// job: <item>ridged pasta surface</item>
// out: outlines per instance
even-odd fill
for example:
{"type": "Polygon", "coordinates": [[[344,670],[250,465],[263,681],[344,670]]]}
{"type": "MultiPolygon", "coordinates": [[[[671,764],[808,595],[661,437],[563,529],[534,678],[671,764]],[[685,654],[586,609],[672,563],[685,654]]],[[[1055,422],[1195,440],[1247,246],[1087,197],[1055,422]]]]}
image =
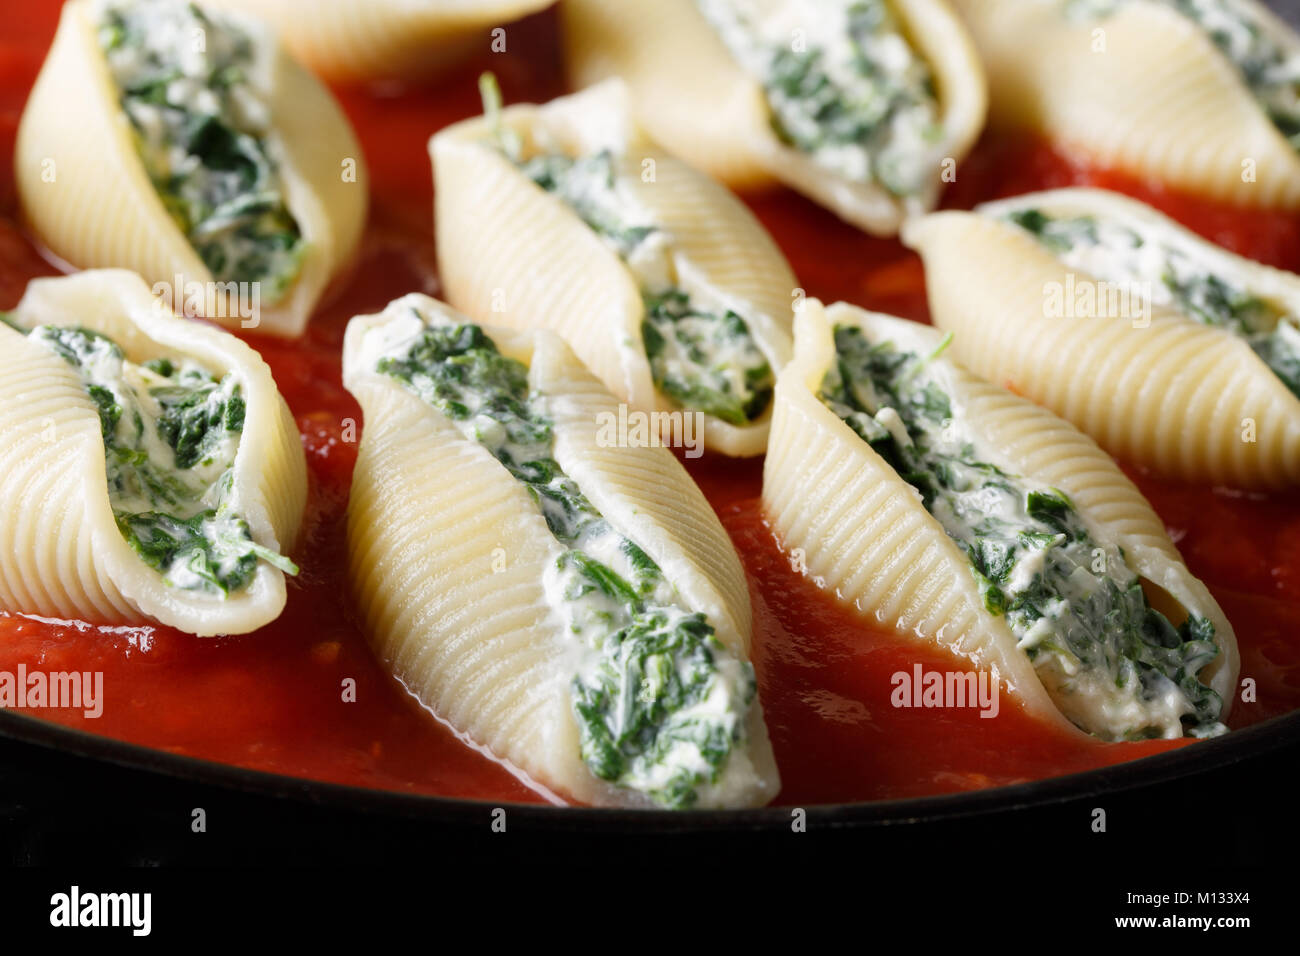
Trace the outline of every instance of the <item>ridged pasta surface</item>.
{"type": "Polygon", "coordinates": [[[640,343],[639,314],[643,306],[633,280],[614,253],[556,197],[550,196],[525,179],[506,159],[486,145],[454,140],[444,132],[435,137],[431,148],[436,175],[435,195],[439,273],[449,303],[476,320],[514,328],[544,326],[566,338],[609,389],[640,408],[654,408],[654,389],[647,363],[634,361],[640,343]]]}
{"type": "MultiPolygon", "coordinates": [[[[987,612],[967,558],[923,505],[918,493],[816,396],[833,356],[832,326],[847,325],[863,328],[873,342],[890,341],[914,351],[933,350],[941,337],[931,329],[838,303],[826,309],[810,299],[796,321],[796,357],[778,382],[776,415],[764,473],[763,506],[785,550],[800,557],[812,578],[872,620],[914,638],[946,648],[1004,682],[1005,689],[1034,714],[1077,733],[1053,703],[1004,618],[987,612]]],[[[953,404],[1006,471],[1051,484],[1069,495],[1096,541],[1123,546],[1134,571],[1165,589],[1182,607],[1210,617],[1225,651],[1213,669],[1215,689],[1224,693],[1236,678],[1237,652],[1231,628],[1206,589],[1186,569],[1156,515],[1133,485],[1091,440],[1046,411],[946,363],[944,383],[953,404]]]]}
{"type": "MultiPolygon", "coordinates": [[[[205,317],[236,327],[249,320],[248,302],[235,299],[219,285],[168,212],[148,176],[98,42],[92,8],[87,0],[65,4],[55,39],[24,110],[17,138],[14,171],[24,214],[41,241],[58,257],[80,268],[123,267],[172,290],[178,304],[199,284],[205,317]]],[[[344,115],[325,88],[284,53],[274,35],[247,19],[238,21],[255,39],[255,67],[248,78],[270,107],[268,149],[277,161],[287,203],[307,245],[299,275],[289,293],[277,304],[263,303],[256,318],[262,332],[289,337],[300,335],[332,275],[351,258],[359,242],[368,204],[368,180],[364,156],[344,115]]]]}
{"type": "MultiPolygon", "coordinates": [[[[286,600],[284,573],[262,562],[247,587],[225,598],[173,588],[137,556],[117,528],[110,503],[98,412],[71,366],[48,349],[7,328],[0,328],[6,347],[0,351],[0,417],[7,443],[0,450],[0,497],[17,505],[0,514],[0,607],[12,611],[107,624],[152,620],[198,635],[245,633],[276,619],[286,600]]],[[[101,269],[66,278],[34,280],[13,315],[25,328],[43,324],[85,327],[114,339],[133,362],[186,355],[222,374],[236,371],[247,407],[228,500],[246,521],[255,542],[278,551],[293,546],[306,497],[306,467],[295,424],[262,359],[239,340],[215,329],[168,315],[138,277],[124,271],[101,269]]]]}
{"type": "Polygon", "coordinates": [[[488,49],[487,29],[504,26],[550,5],[554,0],[444,0],[416,4],[399,0],[210,0],[213,6],[231,8],[262,17],[280,30],[290,51],[316,73],[332,81],[354,82],[423,75],[463,58],[471,49],[488,49]]]}
{"type": "Polygon", "coordinates": [[[1223,654],[1201,674],[1224,699],[1226,715],[1239,665],[1237,648],[1232,627],[1203,583],[1191,574],[1167,533],[1162,520],[1129,479],[1092,439],[1045,408],[971,375],[959,373],[957,395],[971,421],[979,423],[983,439],[994,448],[1012,473],[1028,476],[1067,493],[1095,541],[1118,544],[1137,573],[1169,594],[1180,607],[1196,611],[1212,621],[1223,654]]]}
{"type": "Polygon", "coordinates": [[[603,2],[599,0],[566,0],[560,5],[568,75],[573,86],[581,88],[618,76],[627,84],[637,116],[650,135],[692,166],[739,190],[774,184],[775,179],[754,148],[754,142],[765,135],[768,112],[761,89],[736,62],[690,0],[603,2]]]}
{"type": "MultiPolygon", "coordinates": [[[[854,183],[818,165],[809,156],[782,143],[774,133],[762,87],[734,58],[692,0],[629,0],[613,4],[600,0],[567,0],[562,6],[567,68],[574,85],[588,85],[615,75],[627,82],[639,119],[654,138],[692,165],[739,189],[779,182],[805,194],[849,222],[873,234],[893,235],[909,212],[908,205],[877,184],[854,183]]],[[[959,19],[944,0],[894,0],[890,3],[911,42],[932,68],[940,110],[940,156],[956,164],[968,152],[983,126],[986,107],[985,79],[979,59],[959,19]]],[[[941,168],[935,167],[933,182],[919,202],[929,208],[937,197],[941,168]]]]}
{"type": "Polygon", "coordinates": [[[797,282],[789,264],[771,236],[763,229],[740,200],[719,183],[702,175],[681,161],[656,149],[643,151],[643,155],[630,157],[626,166],[636,199],[649,211],[654,221],[672,236],[673,247],[686,267],[685,286],[719,289],[743,311],[751,328],[759,331],[777,353],[775,366],[783,366],[792,357],[792,304],[797,282]],[[648,179],[646,160],[653,162],[653,179],[648,179]]]}
{"type": "Polygon", "coordinates": [[[542,588],[542,573],[560,551],[522,485],[502,478],[500,465],[481,447],[466,441],[445,418],[396,385],[373,381],[352,386],[366,417],[348,510],[349,569],[364,628],[378,654],[417,698],[457,730],[542,782],[567,781],[573,797],[591,800],[596,790],[582,787],[590,777],[580,763],[576,724],[568,717],[562,645],[538,637],[554,624],[542,588]]]}
{"type": "Polygon", "coordinates": [[[691,604],[717,623],[719,640],[746,657],[750,649],[751,620],[747,583],[736,552],[710,505],[673,455],[661,448],[633,445],[621,446],[604,441],[601,432],[602,415],[606,421],[617,414],[617,405],[606,390],[568,348],[549,338],[541,340],[534,355],[537,383],[556,396],[549,406],[556,423],[556,459],[579,484],[601,513],[618,522],[657,562],[691,604]]]}
{"type": "MultiPolygon", "coordinates": [[[[461,733],[557,794],[595,805],[650,805],[647,797],[596,778],[582,762],[569,691],[579,656],[545,594],[542,577],[563,551],[527,490],[482,445],[468,439],[439,411],[361,362],[363,336],[387,319],[381,315],[354,318],[345,341],[345,384],[360,400],[366,420],[348,508],[349,572],[367,633],[384,661],[426,707],[461,733]]],[[[707,501],[665,448],[606,448],[598,438],[598,415],[616,412],[617,403],[559,339],[547,333],[490,328],[485,329],[503,353],[530,365],[530,386],[548,396],[557,462],[618,532],[636,542],[661,568],[690,607],[707,615],[724,645],[747,659],[751,629],[748,591],[738,557],[707,501]]],[[[717,786],[701,788],[701,805],[753,805],[768,802],[778,787],[775,765],[757,701],[750,711],[747,746],[732,753],[717,786]]],[[[466,320],[425,296],[409,296],[389,308],[416,301],[422,310],[453,322],[466,320]]]]}
{"type": "MultiPolygon", "coordinates": [[[[449,303],[479,321],[514,328],[545,328],[558,333],[614,394],[642,412],[669,411],[676,407],[656,391],[640,331],[646,308],[632,273],[619,258],[568,206],[533,183],[491,144],[488,123],[476,118],[435,134],[429,146],[435,169],[435,200],[440,273],[449,303]]],[[[620,83],[610,83],[541,107],[513,106],[502,112],[501,121],[527,144],[548,140],[572,156],[610,149],[636,200],[671,237],[680,284],[687,291],[708,290],[748,319],[750,331],[775,371],[789,357],[792,295],[796,281],[779,249],[741,202],[716,183],[653,146],[630,121],[620,83]]],[[[766,444],[768,413],[741,427],[706,416],[703,436],[707,447],[735,457],[761,454],[766,444]]]]}
{"type": "MultiPolygon", "coordinates": [[[[1234,66],[1195,22],[1164,5],[1128,0],[1104,18],[1069,17],[1064,3],[1039,0],[952,0],[973,36],[988,71],[992,121],[1037,129],[1099,165],[1163,182],[1174,188],[1247,206],[1293,208],[1300,206],[1300,157],[1268,118],[1234,66]]],[[[1291,37],[1290,28],[1260,10],[1275,35],[1291,37]]]]}
{"type": "Polygon", "coordinates": [[[930,310],[937,326],[955,332],[954,350],[962,362],[982,376],[1042,404],[1087,433],[1112,455],[1184,480],[1223,482],[1242,487],[1279,487],[1300,482],[1300,403],[1241,338],[1192,320],[1167,307],[1151,306],[1147,317],[1112,315],[1103,308],[1074,318],[1048,314],[1049,289],[1064,289],[1089,274],[1071,270],[1016,226],[975,213],[943,212],[912,223],[903,237],[925,259],[930,310]]]}
{"type": "Polygon", "coordinates": [[[7,328],[0,331],[0,431],[5,437],[0,492],[7,506],[0,512],[0,603],[8,610],[102,622],[142,620],[142,615],[122,594],[95,555],[95,526],[88,520],[82,503],[83,481],[104,483],[104,464],[97,411],[66,362],[48,350],[32,345],[7,328]]]}

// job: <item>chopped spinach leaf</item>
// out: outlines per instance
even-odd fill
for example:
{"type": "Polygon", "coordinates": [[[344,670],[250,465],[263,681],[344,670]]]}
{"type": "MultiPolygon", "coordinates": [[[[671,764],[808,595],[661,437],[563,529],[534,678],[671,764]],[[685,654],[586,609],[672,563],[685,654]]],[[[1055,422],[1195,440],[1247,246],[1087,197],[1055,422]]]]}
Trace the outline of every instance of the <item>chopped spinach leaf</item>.
{"type": "Polygon", "coordinates": [[[620,257],[626,259],[651,235],[657,232],[654,226],[630,221],[631,211],[616,193],[616,157],[608,148],[587,156],[576,158],[557,153],[540,154],[519,165],[521,172],[544,190],[558,197],[595,232],[607,241],[620,257]]]}
{"type": "Polygon", "coordinates": [[[226,595],[241,589],[251,581],[260,559],[288,574],[297,574],[297,566],[283,556],[252,541],[250,530],[243,520],[208,509],[185,519],[162,513],[118,514],[117,520],[120,531],[132,547],[149,566],[166,575],[180,588],[214,591],[226,595]]]}
{"type": "MultiPolygon", "coordinates": [[[[616,782],[629,773],[631,763],[645,766],[637,775],[655,780],[648,792],[657,802],[670,807],[686,807],[695,802],[701,775],[696,766],[720,768],[736,744],[739,730],[716,718],[694,715],[708,699],[718,679],[715,655],[723,652],[703,614],[673,615],[657,608],[632,613],[630,620],[607,636],[595,680],[573,682],[574,708],[580,718],[582,757],[599,778],[616,782]],[[667,773],[653,771],[659,767],[669,768],[667,773]]],[[[752,675],[748,674],[741,703],[747,708],[756,693],[752,675]]],[[[717,779],[717,769],[708,778],[717,779]]]]}
{"type": "Polygon", "coordinates": [[[1288,315],[1284,308],[1216,274],[1191,247],[1144,236],[1123,224],[1100,221],[1094,216],[1052,216],[1040,209],[1013,210],[1006,218],[1029,233],[1068,266],[1089,272],[1104,282],[1123,283],[1148,290],[1144,295],[1155,303],[1177,305],[1190,319],[1221,329],[1244,340],[1291,392],[1300,398],[1300,317],[1288,315]]]}
{"type": "Polygon", "coordinates": [[[566,627],[584,648],[586,662],[571,683],[572,706],[579,728],[582,760],[599,779],[644,792],[665,807],[685,807],[696,801],[700,787],[716,781],[732,751],[743,739],[743,717],[755,693],[752,668],[728,653],[703,615],[684,612],[658,566],[640,547],[616,532],[553,457],[553,428],[529,388],[527,367],[502,353],[478,325],[429,325],[416,313],[424,328],[397,353],[379,358],[375,367],[448,416],[466,437],[478,442],[530,491],[556,540],[566,546],[556,566],[566,627]]]}
{"type": "Polygon", "coordinates": [[[821,400],[922,495],[923,504],[967,557],[987,611],[1003,617],[1065,714],[1086,730],[1114,738],[1160,735],[1172,726],[1197,735],[1221,732],[1222,699],[1197,676],[1218,654],[1212,622],[1193,613],[1177,627],[1148,604],[1139,581],[1118,549],[1100,547],[1065,494],[1012,475],[978,457],[975,443],[961,434],[963,422],[937,418],[935,390],[943,391],[925,369],[932,357],[901,351],[888,342],[872,344],[858,327],[835,327],[836,360],[822,383],[821,400]],[[1142,716],[1118,727],[1095,715],[1127,705],[1131,701],[1142,716]],[[1167,701],[1171,689],[1182,695],[1181,712],[1170,718],[1167,701]],[[1078,704],[1090,696],[1111,699],[1096,709],[1078,704]],[[902,421],[903,431],[881,425],[891,415],[902,421]]]}
{"type": "Polygon", "coordinates": [[[290,210],[268,140],[266,108],[247,79],[254,55],[252,40],[234,21],[211,17],[196,5],[157,0],[116,0],[103,9],[98,41],[119,91],[122,110],[131,123],[143,164],[165,208],[218,282],[260,282],[264,301],[279,302],[298,277],[307,245],[290,210]],[[204,37],[202,50],[191,47],[195,35],[204,37]]]}
{"type": "Polygon", "coordinates": [[[174,588],[228,595],[249,583],[260,560],[293,574],[298,570],[289,560],[255,542],[245,521],[224,502],[233,476],[233,459],[244,424],[245,407],[235,375],[218,380],[195,365],[179,365],[164,357],[133,366],[116,343],[100,333],[77,327],[37,326],[29,335],[77,370],[87,394],[98,412],[104,449],[107,491],[120,532],[140,557],[174,588]]]}
{"type": "Polygon", "coordinates": [[[759,417],[770,403],[775,378],[745,319],[733,310],[701,307],[671,279],[666,287],[663,279],[676,273],[671,254],[671,238],[656,226],[645,221],[647,214],[619,190],[618,158],[609,148],[578,158],[547,151],[522,161],[519,140],[500,121],[500,92],[490,73],[479,78],[484,108],[497,148],[540,188],[560,199],[622,259],[641,287],[645,310],[641,328],[642,342],[657,390],[686,410],[701,412],[740,427],[759,417]]]}
{"type": "Polygon", "coordinates": [[[190,469],[207,457],[215,445],[222,441],[227,433],[242,432],[246,405],[232,378],[225,386],[209,378],[205,381],[192,381],[177,385],[154,388],[149,392],[159,403],[161,410],[157,425],[159,434],[175,452],[175,463],[178,468],[190,469]]]}
{"type": "Polygon", "coordinates": [[[744,319],[729,309],[720,314],[696,309],[687,294],[675,289],[663,294],[645,296],[645,317],[642,328],[643,341],[656,387],[684,408],[700,411],[734,425],[744,425],[758,418],[770,403],[775,381],[770,365],[754,343],[744,319]]]}
{"type": "Polygon", "coordinates": [[[818,11],[827,24],[799,44],[792,43],[785,28],[760,16],[754,18],[737,0],[696,0],[701,12],[740,64],[763,85],[775,136],[839,175],[858,182],[874,182],[900,198],[919,193],[934,181],[938,158],[930,153],[942,134],[932,69],[913,47],[886,0],[841,0],[818,11]]]}

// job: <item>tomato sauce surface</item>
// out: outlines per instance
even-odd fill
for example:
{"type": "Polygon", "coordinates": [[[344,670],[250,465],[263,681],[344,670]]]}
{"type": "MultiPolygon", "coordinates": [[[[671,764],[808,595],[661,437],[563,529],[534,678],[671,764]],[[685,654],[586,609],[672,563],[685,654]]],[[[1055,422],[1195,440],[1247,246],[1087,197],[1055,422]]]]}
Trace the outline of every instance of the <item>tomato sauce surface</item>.
{"type": "MultiPolygon", "coordinates": [[[[78,710],[27,710],[33,716],[174,753],[343,784],[497,801],[541,801],[544,797],[419,707],[370,653],[346,595],[344,514],[362,423],[359,409],[340,381],[342,336],[347,320],[413,290],[438,295],[427,139],[439,127],[479,112],[476,77],[483,68],[496,71],[508,101],[544,101],[564,92],[553,16],[543,14],[509,29],[509,54],[483,56],[426,87],[337,90],[364,146],[372,177],[372,210],[361,253],[299,342],[246,335],[267,361],[298,422],[312,483],[303,534],[293,554],[303,572],[290,582],[288,606],[278,621],[248,636],[201,639],[163,627],[106,627],[0,614],[0,671],[101,671],[104,683],[103,716],[89,719],[78,710]]],[[[706,458],[683,461],[716,508],[746,565],[755,614],[754,655],[762,702],[784,784],[777,803],[798,804],[894,798],[977,789],[1085,770],[1188,744],[1187,740],[1104,744],[1044,724],[1002,695],[999,715],[988,720],[975,708],[897,708],[890,703],[896,672],[963,670],[960,660],[868,624],[794,570],[774,539],[759,508],[762,462],[706,458]]],[[[1256,681],[1254,702],[1235,701],[1230,724],[1236,729],[1300,707],[1300,502],[1288,495],[1253,495],[1164,481],[1126,468],[1162,516],[1193,572],[1205,580],[1235,626],[1242,653],[1242,677],[1256,681]]],[[[1272,264],[1300,270],[1300,218],[1276,213],[1241,212],[1078,163],[1039,141],[990,133],[962,166],[943,203],[954,208],[1033,189],[1089,184],[1134,194],[1230,249],[1272,264]]],[[[807,294],[928,321],[921,261],[896,241],[869,237],[788,190],[744,197],[787,254],[807,294]]],[[[24,102],[53,35],[59,4],[46,0],[10,10],[0,48],[0,309],[14,306],[30,278],[56,273],[21,226],[11,173],[14,136],[24,102]]]]}

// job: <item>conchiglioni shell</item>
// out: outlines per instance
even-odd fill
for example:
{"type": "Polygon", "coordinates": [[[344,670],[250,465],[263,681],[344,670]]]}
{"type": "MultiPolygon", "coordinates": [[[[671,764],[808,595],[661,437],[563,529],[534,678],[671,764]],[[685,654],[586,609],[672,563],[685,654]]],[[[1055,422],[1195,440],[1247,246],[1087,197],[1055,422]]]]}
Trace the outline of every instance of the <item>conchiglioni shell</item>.
{"type": "Polygon", "coordinates": [[[64,7],[54,42],[30,95],[20,123],[15,154],[15,176],[24,214],[36,234],[54,255],[78,268],[121,267],[137,272],[159,292],[169,291],[178,310],[185,301],[201,301],[204,315],[231,327],[256,328],[275,336],[299,336],[333,274],[354,255],[365,220],[369,194],[365,159],[346,119],[326,89],[283,51],[274,35],[254,21],[241,17],[237,23],[254,38],[255,60],[249,79],[269,108],[268,150],[277,161],[287,205],[308,245],[298,278],[279,303],[261,303],[258,317],[243,316],[230,284],[217,282],[168,213],[150,180],[97,39],[92,7],[87,0],[73,0],[64,7]]]}
{"type": "MultiPolygon", "coordinates": [[[[566,0],[562,7],[567,68],[572,82],[580,87],[617,75],[627,83],[637,115],[653,138],[691,164],[735,188],[749,188],[779,182],[806,195],[845,220],[875,235],[893,235],[907,215],[919,211],[878,185],[853,183],[816,164],[808,155],[781,142],[773,132],[762,86],[734,58],[692,0],[566,0]]],[[[943,131],[934,155],[957,163],[967,154],[984,125],[987,92],[982,67],[965,29],[944,0],[890,0],[906,33],[933,70],[943,131]]],[[[944,169],[936,164],[930,189],[919,200],[920,210],[934,207],[944,169]]]]}
{"type": "MultiPolygon", "coordinates": [[[[5,327],[0,327],[0,433],[6,437],[0,452],[0,548],[0,606],[6,610],[101,623],[126,623],[150,619],[201,636],[250,632],[276,619],[286,602],[284,573],[262,561],[247,587],[227,597],[175,589],[137,556],[117,528],[110,504],[99,415],[73,367],[49,349],[5,327]]],[[[236,373],[246,404],[246,418],[234,464],[231,504],[247,522],[254,541],[273,550],[288,550],[296,537],[306,495],[306,466],[294,421],[261,357],[229,333],[173,316],[136,275],[120,270],[97,270],[62,278],[32,280],[13,317],[27,329],[41,324],[86,327],[114,339],[134,363],[161,357],[189,357],[220,375],[236,373]]]]}
{"type": "MultiPolygon", "coordinates": [[[[838,303],[827,308],[810,299],[796,318],[796,356],[778,380],[776,411],[764,474],[763,507],[785,549],[800,549],[808,573],[867,617],[912,638],[946,648],[1002,681],[1005,690],[1040,718],[1078,733],[1053,703],[1004,618],[987,612],[966,557],[922,504],[918,493],[816,396],[834,355],[832,328],[838,325],[860,326],[872,341],[893,340],[900,348],[931,353],[942,338],[934,329],[838,303]]],[[[1085,525],[1098,543],[1121,547],[1134,571],[1169,594],[1182,608],[1207,617],[1214,625],[1222,654],[1202,675],[1223,698],[1226,717],[1239,663],[1232,628],[1203,584],[1189,573],[1155,512],[1113,462],[1085,435],[1044,409],[977,378],[944,358],[931,362],[956,410],[1005,470],[1060,489],[1073,500],[1085,525]]]]}
{"type": "MultiPolygon", "coordinates": [[[[974,38],[988,72],[991,122],[1038,130],[1096,164],[1162,182],[1177,189],[1243,205],[1293,209],[1300,206],[1300,157],[1265,114],[1235,67],[1195,22],[1163,4],[1130,0],[1104,18],[1067,17],[1063,4],[1036,0],[953,0],[974,38]]],[[[1237,0],[1257,13],[1272,35],[1300,51],[1294,32],[1257,4],[1237,0]]]]}
{"type": "Polygon", "coordinates": [[[315,73],[332,82],[351,82],[423,76],[453,64],[475,49],[488,50],[491,39],[483,34],[491,27],[500,27],[546,7],[554,0],[429,0],[415,3],[404,0],[208,0],[211,6],[235,9],[264,18],[283,34],[286,47],[315,73]]]}
{"type": "MultiPolygon", "coordinates": [[[[677,407],[656,392],[641,336],[644,307],[635,279],[620,258],[562,201],[531,182],[490,141],[487,120],[480,118],[456,124],[432,137],[439,269],[449,303],[481,322],[515,328],[546,328],[559,333],[614,394],[642,412],[669,411],[677,407]]],[[[680,282],[687,291],[710,289],[747,320],[753,337],[775,372],[790,356],[789,332],[796,281],[779,249],[743,204],[719,185],[652,145],[637,129],[627,113],[622,85],[612,82],[540,107],[521,105],[503,110],[501,122],[522,137],[527,149],[540,135],[573,156],[609,149],[618,157],[618,168],[652,218],[671,236],[680,282]]],[[[766,441],[770,410],[748,425],[738,427],[706,415],[704,422],[705,446],[734,457],[762,454],[766,441]]]]}
{"type": "MultiPolygon", "coordinates": [[[[577,658],[543,592],[542,577],[563,551],[526,489],[481,445],[464,437],[445,415],[361,362],[363,337],[409,306],[441,322],[469,321],[436,301],[415,294],[392,304],[384,314],[353,318],[345,338],[344,382],[361,403],[366,419],[348,510],[349,574],[367,633],[381,658],[426,707],[467,737],[558,794],[596,805],[651,805],[645,795],[600,781],[583,764],[569,690],[577,658]]],[[[617,531],[637,543],[660,567],[690,608],[707,615],[723,645],[742,659],[749,659],[751,615],[745,576],[729,540],[708,503],[672,455],[663,448],[603,447],[598,438],[601,415],[618,413],[616,402],[559,338],[547,332],[487,329],[503,353],[530,364],[530,385],[546,394],[554,426],[555,458],[617,531]]],[[[717,784],[700,788],[700,806],[760,805],[778,790],[777,772],[757,700],[747,721],[747,746],[732,753],[717,784]]]]}
{"type": "MultiPolygon", "coordinates": [[[[1067,318],[1048,314],[1048,289],[1063,289],[1081,271],[1068,268],[1024,230],[989,216],[1012,205],[998,204],[988,213],[942,212],[910,223],[903,239],[925,259],[930,310],[937,326],[955,332],[954,349],[961,361],[980,375],[1009,387],[1066,418],[1117,457],[1183,480],[1221,482],[1244,488],[1280,487],[1300,483],[1300,403],[1241,337],[1191,319],[1175,309],[1151,306],[1147,318],[1104,314],[1067,318]]],[[[1300,305],[1300,279],[1218,250],[1137,202],[1097,190],[1068,190],[1017,198],[1012,204],[1114,216],[1140,227],[1153,223],[1183,235],[1223,263],[1223,274],[1236,276],[1260,293],[1300,305]]]]}
{"type": "Polygon", "coordinates": [[[690,164],[734,188],[745,189],[773,184],[774,178],[752,145],[768,124],[768,111],[761,89],[737,63],[691,0],[610,3],[599,0],[565,0],[560,6],[567,73],[573,86],[581,88],[615,77],[625,80],[639,121],[652,136],[690,164]]]}

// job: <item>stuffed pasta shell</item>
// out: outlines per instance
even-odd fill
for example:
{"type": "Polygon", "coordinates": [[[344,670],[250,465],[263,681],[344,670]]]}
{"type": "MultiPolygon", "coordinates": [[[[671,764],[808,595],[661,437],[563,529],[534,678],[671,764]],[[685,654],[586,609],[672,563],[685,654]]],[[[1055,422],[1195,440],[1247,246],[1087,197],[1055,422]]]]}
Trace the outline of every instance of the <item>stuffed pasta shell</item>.
{"type": "Polygon", "coordinates": [[[700,413],[705,446],[731,456],[757,456],[765,447],[775,372],[788,360],[795,280],[782,254],[746,207],[717,183],[664,153],[643,136],[628,113],[623,87],[616,80],[542,106],[518,105],[501,111],[493,83],[484,84],[488,115],[451,126],[432,138],[439,266],[449,303],[478,320],[511,327],[541,326],[558,332],[615,395],[666,424],[675,413],[700,413]]]}
{"type": "Polygon", "coordinates": [[[72,0],[64,6],[55,39],[22,115],[15,154],[15,176],[24,213],[40,240],[59,258],[80,268],[113,266],[132,269],[160,290],[169,290],[175,310],[291,338],[300,334],[332,276],[352,257],[363,228],[368,200],[364,157],[343,113],[323,86],[286,55],[273,34],[256,21],[179,0],[72,0]]]}
{"type": "Polygon", "coordinates": [[[749,660],[751,619],[746,580],[735,552],[712,509],[670,452],[661,447],[614,447],[602,435],[602,420],[616,414],[616,401],[558,337],[543,330],[522,331],[480,326],[422,294],[392,302],[382,314],[353,318],[345,337],[344,382],[360,402],[366,418],[348,514],[350,576],[365,629],[380,656],[412,693],[440,719],[556,794],[591,804],[664,807],[760,805],[774,797],[778,782],[749,660]]]}
{"type": "Polygon", "coordinates": [[[0,501],[0,609],[104,624],[153,620],[200,636],[249,632],[277,618],[286,601],[285,575],[298,572],[284,552],[294,544],[306,495],[305,463],[297,429],[266,365],[254,351],[228,333],[172,316],[138,277],[124,270],[98,270],[63,278],[33,280],[14,312],[0,315],[0,501]]]}
{"type": "Polygon", "coordinates": [[[1038,130],[1094,163],[1210,198],[1248,206],[1296,209],[1300,201],[1300,35],[1256,0],[953,0],[973,36],[988,71],[991,121],[1038,130]]]}
{"type": "Polygon", "coordinates": [[[575,84],[586,85],[616,74],[627,82],[638,116],[654,138],[695,166],[740,189],[778,181],[806,195],[845,220],[875,235],[893,235],[904,217],[932,208],[942,187],[979,135],[986,114],[984,72],[966,31],[945,0],[623,0],[568,0],[562,5],[568,69],[575,84]]]}
{"type": "Polygon", "coordinates": [[[966,365],[990,380],[1002,382],[1075,423],[1115,456],[1185,480],[1222,482],[1251,489],[1300,483],[1300,277],[1239,257],[1203,239],[1140,202],[1103,190],[1069,189],[1030,194],[977,207],[975,212],[942,212],[909,224],[903,238],[925,259],[929,300],[935,324],[956,333],[955,352],[966,365]]]}
{"type": "Polygon", "coordinates": [[[1222,733],[1239,664],[1233,631],[1204,585],[1188,571],[1153,510],[1109,458],[1086,436],[1040,407],[972,376],[945,355],[950,339],[931,328],[837,303],[826,309],[811,299],[796,320],[796,356],[780,377],[763,490],[764,508],[785,549],[799,548],[808,573],[862,613],[913,638],[942,646],[990,673],[1031,712],[1107,740],[1222,733]]]}
{"type": "Polygon", "coordinates": [[[549,6],[554,0],[351,0],[209,0],[215,6],[236,9],[264,18],[282,32],[289,51],[316,73],[334,83],[394,79],[427,74],[461,59],[474,43],[481,42],[483,50],[490,49],[486,32],[549,6]]]}

